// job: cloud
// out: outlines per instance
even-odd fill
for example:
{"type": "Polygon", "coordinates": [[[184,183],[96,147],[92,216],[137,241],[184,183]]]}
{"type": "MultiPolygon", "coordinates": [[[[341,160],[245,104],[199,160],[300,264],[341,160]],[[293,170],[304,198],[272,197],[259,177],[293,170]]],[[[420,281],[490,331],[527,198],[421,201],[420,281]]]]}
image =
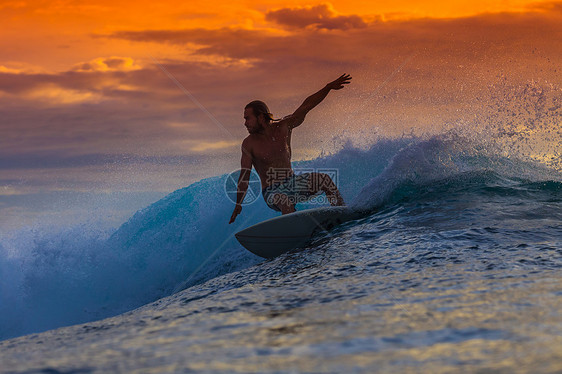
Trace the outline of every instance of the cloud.
{"type": "Polygon", "coordinates": [[[21,105],[24,102],[34,103],[39,106],[57,106],[87,102],[95,102],[100,100],[103,95],[101,91],[105,86],[114,84],[107,77],[83,74],[70,71],[61,73],[49,74],[37,73],[39,74],[15,72],[17,73],[0,72],[0,93],[4,93],[4,97],[11,98],[16,101],[21,105]]]}
{"type": "Polygon", "coordinates": [[[0,73],[18,74],[20,73],[25,74],[40,73],[44,73],[46,72],[44,68],[35,64],[31,64],[19,61],[4,61],[2,66],[0,64],[0,73]]]}
{"type": "Polygon", "coordinates": [[[24,72],[20,69],[11,68],[1,65],[0,66],[0,73],[5,73],[16,74],[24,72]]]}
{"type": "Polygon", "coordinates": [[[204,141],[197,144],[191,147],[190,150],[196,152],[200,152],[213,151],[231,148],[240,146],[240,142],[238,141],[228,141],[208,142],[204,141]]]}
{"type": "Polygon", "coordinates": [[[340,16],[324,4],[308,12],[268,12],[270,21],[284,25],[284,30],[225,27],[212,29],[118,31],[105,37],[122,40],[169,44],[183,52],[174,58],[155,57],[233,136],[226,134],[146,56],[146,60],[123,57],[100,57],[77,64],[66,71],[48,74],[17,71],[10,65],[0,73],[0,152],[0,167],[11,174],[18,170],[34,175],[34,170],[45,169],[92,167],[120,162],[119,154],[138,157],[138,164],[153,164],[149,155],[157,155],[163,163],[205,173],[220,173],[239,163],[239,141],[247,135],[242,118],[243,106],[255,98],[266,101],[277,118],[293,112],[303,99],[343,72],[351,72],[355,78],[349,88],[330,95],[295,133],[293,144],[296,155],[331,144],[331,138],[345,129],[352,134],[364,129],[368,135],[377,129],[386,136],[408,132],[414,127],[423,129],[482,115],[486,89],[505,75],[518,82],[541,79],[560,85],[559,57],[562,52],[562,34],[560,13],[492,14],[456,19],[422,19],[366,23],[365,27],[350,27],[343,32],[343,21],[330,30],[325,22],[340,16]],[[223,158],[211,169],[204,169],[199,161],[210,155],[223,158]],[[327,11],[325,18],[317,15],[327,11]]]}
{"type": "MultiPolygon", "coordinates": [[[[80,168],[90,166],[116,165],[133,164],[151,164],[153,165],[191,163],[196,159],[201,159],[201,155],[189,155],[157,156],[153,155],[147,156],[125,153],[118,154],[100,153],[73,154],[62,149],[48,151],[20,153],[16,155],[5,152],[0,152],[0,170],[29,169],[51,169],[80,168]]],[[[0,183],[9,186],[17,185],[17,180],[12,180],[0,179],[0,183]]],[[[225,142],[220,142],[216,143],[207,143],[213,149],[213,144],[218,144],[218,148],[222,148],[226,145],[220,144],[225,142]]]]}
{"type": "MultiPolygon", "coordinates": [[[[315,24],[318,18],[299,16],[282,18],[286,15],[315,14],[311,9],[324,10],[329,9],[327,5],[310,8],[303,8],[294,12],[271,11],[265,14],[293,24],[292,32],[280,34],[267,29],[243,29],[237,28],[165,30],[119,31],[106,37],[142,42],[150,42],[183,45],[195,59],[205,55],[237,61],[252,61],[249,65],[240,65],[240,69],[251,69],[256,74],[261,71],[274,71],[279,74],[287,70],[304,71],[314,74],[316,70],[330,69],[339,65],[354,70],[369,66],[380,67],[393,56],[408,55],[417,51],[421,54],[430,54],[435,63],[449,55],[453,58],[464,59],[463,63],[482,63],[482,53],[489,59],[498,56],[524,54],[524,49],[532,46],[557,49],[560,42],[556,39],[562,32],[558,23],[561,17],[550,13],[546,16],[542,11],[527,14],[515,13],[490,14],[456,19],[418,19],[369,23],[360,28],[350,28],[344,32],[320,30],[315,24]],[[553,36],[548,38],[541,37],[540,34],[553,36]]],[[[433,74],[436,69],[428,68],[433,74]]]]}
{"type": "Polygon", "coordinates": [[[527,9],[531,11],[540,11],[548,13],[557,13],[561,14],[562,12],[562,2],[558,1],[549,2],[547,1],[548,2],[543,2],[531,3],[531,4],[527,6],[527,9]]]}
{"type": "Polygon", "coordinates": [[[141,70],[142,66],[130,57],[100,57],[87,62],[78,63],[67,71],[56,73],[41,72],[28,66],[12,68],[0,65],[0,91],[13,95],[19,95],[19,99],[40,100],[46,102],[52,101],[53,104],[64,104],[91,100],[100,97],[99,91],[109,86],[114,87],[125,78],[122,73],[126,73],[141,70]]]}
{"type": "Polygon", "coordinates": [[[58,105],[73,104],[92,101],[98,101],[101,99],[101,95],[89,91],[83,90],[64,89],[53,84],[49,84],[33,89],[25,95],[27,99],[42,101],[51,104],[58,105]]]}
{"type": "Polygon", "coordinates": [[[87,62],[76,64],[72,70],[74,71],[87,72],[97,72],[120,71],[128,71],[141,69],[141,66],[137,63],[130,57],[125,57],[114,56],[110,57],[103,57],[97,58],[87,62]]]}
{"type": "Polygon", "coordinates": [[[284,8],[266,12],[266,20],[275,22],[281,25],[291,28],[303,29],[306,28],[335,30],[346,30],[354,28],[363,28],[368,25],[359,15],[339,15],[333,8],[330,3],[313,6],[293,8],[284,8]]]}
{"type": "MultiPolygon", "coordinates": [[[[144,68],[127,71],[70,71],[48,74],[0,73],[0,133],[0,168],[34,169],[94,165],[114,162],[112,158],[103,158],[104,154],[156,155],[166,162],[174,162],[164,156],[198,154],[199,160],[205,151],[226,147],[224,131],[217,127],[196,104],[191,101],[157,66],[148,65],[144,68]],[[212,144],[216,139],[223,142],[212,144]]],[[[172,74],[222,123],[234,134],[244,134],[241,105],[245,102],[236,97],[241,94],[240,87],[244,78],[228,78],[229,69],[216,69],[205,63],[163,60],[161,64],[172,74]]],[[[147,158],[138,162],[150,162],[147,158]]]]}
{"type": "Polygon", "coordinates": [[[106,37],[141,42],[151,42],[177,44],[184,45],[207,46],[216,45],[218,41],[225,44],[232,45],[259,46],[265,41],[278,37],[277,34],[261,30],[224,27],[217,29],[209,29],[199,28],[175,30],[153,30],[131,31],[117,31],[108,35],[97,35],[97,37],[106,37]]]}

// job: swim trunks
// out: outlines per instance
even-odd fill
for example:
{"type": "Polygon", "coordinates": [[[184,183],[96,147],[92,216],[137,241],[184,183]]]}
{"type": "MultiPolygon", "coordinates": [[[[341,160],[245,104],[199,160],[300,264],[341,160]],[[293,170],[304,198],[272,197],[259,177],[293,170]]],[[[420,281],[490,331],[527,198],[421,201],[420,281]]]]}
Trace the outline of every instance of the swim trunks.
{"type": "Polygon", "coordinates": [[[277,204],[289,202],[294,205],[294,204],[306,201],[317,193],[311,193],[309,189],[309,184],[311,173],[304,173],[298,175],[294,174],[283,181],[267,187],[261,191],[267,205],[272,209],[281,212],[281,209],[277,207],[277,204]]]}

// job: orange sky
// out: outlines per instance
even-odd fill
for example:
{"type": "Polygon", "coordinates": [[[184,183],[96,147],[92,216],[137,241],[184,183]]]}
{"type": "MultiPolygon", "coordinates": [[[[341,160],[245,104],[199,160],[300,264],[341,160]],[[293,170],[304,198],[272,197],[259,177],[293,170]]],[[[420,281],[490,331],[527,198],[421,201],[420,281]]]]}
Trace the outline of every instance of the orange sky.
{"type": "Polygon", "coordinates": [[[148,50],[161,56],[180,56],[186,52],[182,49],[159,45],[148,46],[95,37],[121,30],[175,30],[199,28],[212,29],[227,27],[250,29],[263,29],[273,33],[287,31],[265,18],[267,11],[285,8],[299,8],[327,5],[335,15],[356,15],[368,21],[375,19],[389,20],[419,18],[449,18],[470,16],[490,12],[524,12],[541,9],[544,13],[554,3],[546,1],[501,1],[495,2],[474,0],[458,1],[410,1],[400,0],[378,1],[374,4],[362,1],[311,1],[304,3],[300,1],[242,1],[210,2],[201,0],[179,1],[127,1],[123,0],[91,1],[83,0],[33,1],[7,0],[0,4],[2,31],[0,38],[0,66],[9,69],[29,71],[63,71],[78,63],[101,57],[122,56],[145,60],[148,50]]]}
{"type": "MultiPolygon", "coordinates": [[[[362,1],[229,1],[225,2],[189,1],[16,1],[0,3],[0,116],[4,119],[0,125],[0,195],[64,189],[83,190],[127,189],[169,191],[204,177],[228,172],[238,166],[239,144],[245,135],[241,107],[256,98],[266,100],[277,117],[291,113],[306,97],[345,71],[354,75],[353,85],[330,95],[307,119],[295,135],[293,146],[296,159],[316,156],[320,151],[334,151],[343,137],[362,142],[381,136],[392,136],[413,132],[438,132],[460,123],[485,122],[506,104],[497,98],[525,87],[549,87],[550,100],[555,102],[562,82],[560,71],[562,53],[562,2],[542,1],[378,1],[375,5],[362,1]],[[159,62],[214,116],[215,122],[154,63],[159,62]],[[136,165],[142,165],[144,173],[136,172],[136,165]]],[[[499,121],[512,130],[518,126],[506,117],[499,121]]]]}

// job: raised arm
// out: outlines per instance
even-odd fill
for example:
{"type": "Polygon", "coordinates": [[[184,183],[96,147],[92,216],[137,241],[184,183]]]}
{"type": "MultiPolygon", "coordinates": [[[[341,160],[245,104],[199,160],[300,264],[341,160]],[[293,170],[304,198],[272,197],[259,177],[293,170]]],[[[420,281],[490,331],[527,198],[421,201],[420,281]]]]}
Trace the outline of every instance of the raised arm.
{"type": "Polygon", "coordinates": [[[304,120],[307,113],[315,107],[321,102],[322,102],[331,90],[338,90],[342,89],[345,85],[350,83],[352,78],[350,74],[344,74],[335,80],[329,83],[323,88],[317,92],[305,99],[305,100],[301,105],[288,119],[290,120],[289,125],[292,128],[299,126],[304,120]]]}

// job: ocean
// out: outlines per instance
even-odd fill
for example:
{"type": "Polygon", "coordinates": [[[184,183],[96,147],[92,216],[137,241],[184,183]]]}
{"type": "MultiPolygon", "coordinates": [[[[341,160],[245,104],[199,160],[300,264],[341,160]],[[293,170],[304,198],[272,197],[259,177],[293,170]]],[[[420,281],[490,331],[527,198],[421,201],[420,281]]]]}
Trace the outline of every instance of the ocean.
{"type": "MultiPolygon", "coordinates": [[[[306,247],[268,261],[243,249],[232,235],[240,229],[277,215],[260,199],[246,205],[234,225],[227,224],[234,206],[225,190],[227,174],[205,179],[172,193],[138,212],[116,230],[97,230],[86,223],[55,231],[22,230],[2,238],[0,245],[0,353],[0,373],[180,372],[339,373],[406,372],[451,372],[549,373],[562,372],[562,174],[556,160],[561,144],[555,142],[549,162],[519,153],[526,143],[518,137],[503,143],[454,131],[429,136],[380,139],[365,147],[345,146],[336,153],[294,163],[295,169],[336,170],[339,188],[348,204],[362,216],[318,237],[306,247]]],[[[302,209],[318,206],[314,201],[298,206],[302,209]]]]}

